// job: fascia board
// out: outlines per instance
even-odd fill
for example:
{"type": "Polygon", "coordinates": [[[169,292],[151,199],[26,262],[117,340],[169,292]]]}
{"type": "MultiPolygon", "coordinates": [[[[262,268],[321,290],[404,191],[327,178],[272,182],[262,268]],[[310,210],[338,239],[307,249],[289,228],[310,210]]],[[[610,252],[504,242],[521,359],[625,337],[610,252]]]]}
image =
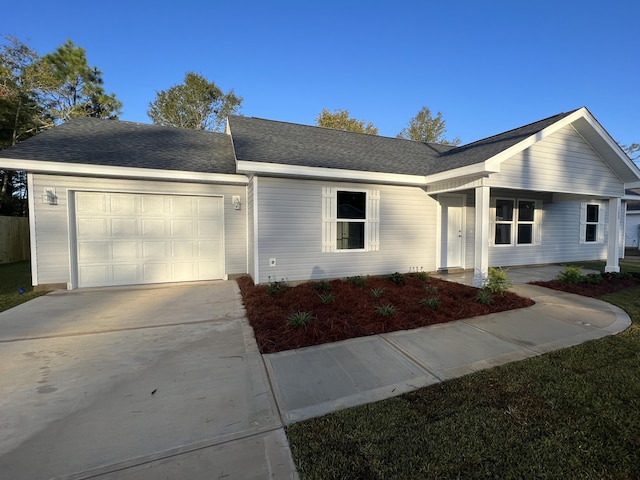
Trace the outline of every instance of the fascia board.
{"type": "Polygon", "coordinates": [[[496,168],[488,168],[485,161],[480,163],[445,171],[426,176],[426,180],[427,184],[432,184],[437,182],[470,177],[484,176],[493,173],[500,173],[500,168],[498,164],[496,168]]]}
{"type": "Polygon", "coordinates": [[[489,168],[498,168],[501,163],[543,139],[575,121],[579,118],[584,117],[589,114],[586,108],[582,107],[571,114],[556,122],[542,130],[494,156],[486,160],[486,163],[489,168]]]}
{"type": "Polygon", "coordinates": [[[248,179],[245,175],[235,174],[224,174],[193,172],[188,171],[168,170],[126,167],[118,167],[98,165],[78,164],[28,160],[20,160],[0,157],[0,164],[4,168],[15,170],[25,170],[29,172],[67,175],[96,176],[158,180],[167,180],[212,183],[248,184],[248,179]]]}
{"type": "Polygon", "coordinates": [[[343,169],[332,169],[317,167],[277,164],[273,163],[237,160],[237,168],[239,172],[244,173],[262,174],[278,176],[289,176],[319,178],[329,178],[339,181],[364,181],[377,183],[422,186],[426,185],[425,177],[420,175],[397,174],[376,172],[358,171],[343,169]]]}

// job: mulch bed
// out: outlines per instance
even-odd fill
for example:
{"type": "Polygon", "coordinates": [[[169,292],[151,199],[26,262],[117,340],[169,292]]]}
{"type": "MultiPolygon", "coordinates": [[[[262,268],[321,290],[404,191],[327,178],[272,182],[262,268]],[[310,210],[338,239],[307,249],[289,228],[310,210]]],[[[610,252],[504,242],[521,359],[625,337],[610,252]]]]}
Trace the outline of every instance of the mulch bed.
{"type": "Polygon", "coordinates": [[[621,278],[615,275],[608,276],[606,273],[601,275],[602,280],[600,284],[584,283],[568,284],[557,280],[532,282],[532,284],[567,292],[592,297],[598,297],[627,288],[640,285],[640,279],[634,278],[621,278]]]}
{"type": "Polygon", "coordinates": [[[288,287],[282,294],[270,295],[267,291],[268,285],[254,285],[250,277],[242,277],[237,280],[241,290],[247,317],[254,331],[259,348],[262,353],[271,353],[365,336],[415,328],[502,311],[532,306],[532,300],[508,292],[503,296],[495,295],[492,305],[481,304],[476,298],[479,289],[464,285],[432,278],[425,281],[411,275],[405,275],[406,284],[402,286],[394,284],[386,277],[364,277],[367,285],[359,287],[346,280],[333,280],[328,282],[334,302],[324,304],[320,299],[316,282],[307,282],[294,287],[288,287]],[[312,312],[313,320],[303,327],[289,326],[288,321],[289,314],[297,311],[312,312]],[[396,313],[391,316],[381,316],[376,310],[377,306],[392,304],[396,313]],[[440,304],[435,308],[423,305],[420,300],[437,296],[440,304]],[[374,298],[371,293],[372,289],[385,289],[382,298],[374,298]]]}

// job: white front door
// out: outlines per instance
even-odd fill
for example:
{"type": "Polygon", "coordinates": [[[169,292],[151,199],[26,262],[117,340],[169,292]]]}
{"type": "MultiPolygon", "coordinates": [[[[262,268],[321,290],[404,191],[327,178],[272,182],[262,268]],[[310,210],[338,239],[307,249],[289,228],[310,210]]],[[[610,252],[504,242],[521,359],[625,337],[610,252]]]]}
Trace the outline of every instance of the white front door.
{"type": "Polygon", "coordinates": [[[444,269],[457,268],[463,267],[464,237],[464,222],[463,213],[464,205],[464,196],[439,196],[438,199],[440,203],[441,213],[441,222],[440,261],[440,268],[444,269]]]}

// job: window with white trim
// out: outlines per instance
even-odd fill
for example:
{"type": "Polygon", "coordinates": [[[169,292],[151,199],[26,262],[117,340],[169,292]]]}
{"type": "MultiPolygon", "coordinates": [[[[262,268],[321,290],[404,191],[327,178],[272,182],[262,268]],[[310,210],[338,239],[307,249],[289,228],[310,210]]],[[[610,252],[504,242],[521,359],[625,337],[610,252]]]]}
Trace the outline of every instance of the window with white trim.
{"type": "Polygon", "coordinates": [[[333,187],[324,187],[322,192],[323,196],[322,211],[323,220],[322,239],[322,252],[347,251],[374,251],[379,249],[379,191],[373,190],[340,189],[333,187]]]}
{"type": "Polygon", "coordinates": [[[498,198],[493,200],[493,214],[494,220],[493,243],[496,245],[532,245],[540,243],[539,234],[539,213],[535,212],[541,208],[536,200],[520,199],[512,199],[498,198]]]}
{"type": "Polygon", "coordinates": [[[584,202],[581,205],[580,220],[580,243],[604,243],[604,231],[605,231],[603,206],[598,203],[590,203],[584,202]]]}

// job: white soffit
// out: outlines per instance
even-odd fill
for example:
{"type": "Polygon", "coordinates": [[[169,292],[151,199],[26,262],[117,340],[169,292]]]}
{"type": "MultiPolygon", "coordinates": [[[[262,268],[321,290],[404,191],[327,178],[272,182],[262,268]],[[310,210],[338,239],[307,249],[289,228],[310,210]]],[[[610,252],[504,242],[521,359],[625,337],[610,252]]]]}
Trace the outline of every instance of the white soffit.
{"type": "Polygon", "coordinates": [[[29,172],[68,175],[90,176],[160,180],[169,180],[210,183],[248,184],[248,179],[245,175],[237,174],[223,174],[170,170],[94,165],[69,163],[13,159],[0,157],[0,164],[4,168],[15,170],[25,170],[29,172]]]}

